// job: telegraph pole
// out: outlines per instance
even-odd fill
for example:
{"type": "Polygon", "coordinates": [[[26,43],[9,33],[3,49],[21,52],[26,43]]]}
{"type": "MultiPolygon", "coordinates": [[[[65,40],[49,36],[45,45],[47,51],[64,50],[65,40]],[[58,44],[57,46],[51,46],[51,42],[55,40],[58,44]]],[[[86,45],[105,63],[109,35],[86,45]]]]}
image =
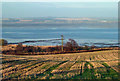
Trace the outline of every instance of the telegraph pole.
{"type": "Polygon", "coordinates": [[[62,45],[61,50],[62,48],[62,53],[63,51],[63,35],[61,35],[62,45]]]}

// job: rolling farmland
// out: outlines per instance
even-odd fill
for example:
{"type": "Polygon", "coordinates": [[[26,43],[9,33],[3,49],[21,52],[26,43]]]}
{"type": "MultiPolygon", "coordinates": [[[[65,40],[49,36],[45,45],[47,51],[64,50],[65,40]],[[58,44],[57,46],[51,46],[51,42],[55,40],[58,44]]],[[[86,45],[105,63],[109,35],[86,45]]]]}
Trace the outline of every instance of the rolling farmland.
{"type": "Polygon", "coordinates": [[[8,55],[2,55],[2,67],[1,72],[2,70],[2,75],[3,79],[118,79],[119,65],[118,61],[120,60],[118,57],[118,50],[110,50],[106,51],[89,52],[79,53],[66,54],[46,55],[8,55]]]}

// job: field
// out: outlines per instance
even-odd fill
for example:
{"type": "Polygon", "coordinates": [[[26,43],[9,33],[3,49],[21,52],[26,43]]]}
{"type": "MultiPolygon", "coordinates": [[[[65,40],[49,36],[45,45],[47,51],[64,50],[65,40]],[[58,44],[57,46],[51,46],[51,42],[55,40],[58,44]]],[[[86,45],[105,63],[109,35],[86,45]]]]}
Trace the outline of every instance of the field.
{"type": "Polygon", "coordinates": [[[106,51],[88,52],[80,53],[66,54],[48,55],[10,55],[2,55],[2,70],[1,68],[3,79],[118,79],[119,65],[118,61],[120,60],[118,57],[118,50],[108,50],[106,51]]]}

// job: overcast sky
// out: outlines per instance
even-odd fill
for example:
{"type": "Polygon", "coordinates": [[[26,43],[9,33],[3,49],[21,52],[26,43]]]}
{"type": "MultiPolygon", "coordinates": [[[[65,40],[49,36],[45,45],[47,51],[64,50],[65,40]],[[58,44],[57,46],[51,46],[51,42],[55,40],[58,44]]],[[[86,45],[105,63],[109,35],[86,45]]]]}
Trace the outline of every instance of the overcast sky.
{"type": "Polygon", "coordinates": [[[3,2],[118,2],[120,0],[0,0],[3,2]]]}
{"type": "Polygon", "coordinates": [[[117,17],[118,13],[118,3],[116,2],[3,2],[2,5],[2,17],[5,18],[13,18],[30,17],[49,17],[47,16],[56,17],[117,17]]]}

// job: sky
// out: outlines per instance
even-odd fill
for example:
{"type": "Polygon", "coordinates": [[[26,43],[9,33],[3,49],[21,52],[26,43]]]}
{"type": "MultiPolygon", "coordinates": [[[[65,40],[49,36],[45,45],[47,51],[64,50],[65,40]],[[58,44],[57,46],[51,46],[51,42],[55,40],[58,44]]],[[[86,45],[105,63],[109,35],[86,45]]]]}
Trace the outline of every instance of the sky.
{"type": "Polygon", "coordinates": [[[119,2],[119,0],[0,0],[3,2],[119,2]]]}
{"type": "Polygon", "coordinates": [[[2,5],[2,17],[5,18],[16,18],[33,17],[117,17],[118,13],[118,3],[116,2],[3,2],[2,5]]]}

